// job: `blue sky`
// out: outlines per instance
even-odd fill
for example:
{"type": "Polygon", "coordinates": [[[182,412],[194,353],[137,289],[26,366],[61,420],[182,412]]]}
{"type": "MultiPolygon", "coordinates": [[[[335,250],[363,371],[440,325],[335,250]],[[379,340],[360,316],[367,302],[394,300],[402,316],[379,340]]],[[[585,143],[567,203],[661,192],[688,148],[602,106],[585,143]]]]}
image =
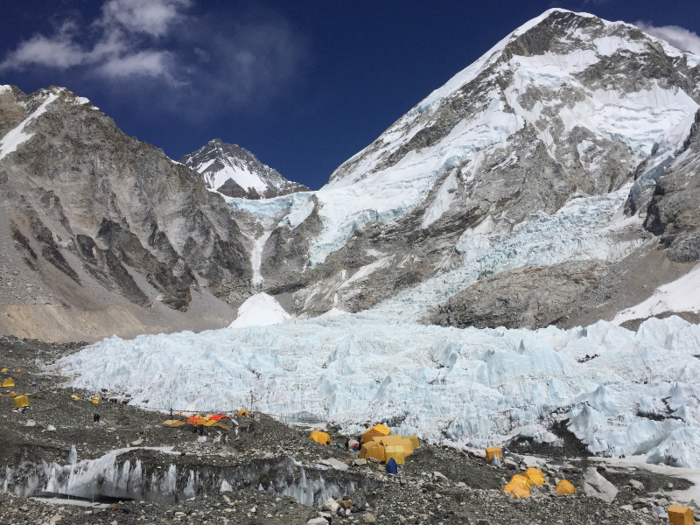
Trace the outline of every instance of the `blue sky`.
{"type": "Polygon", "coordinates": [[[160,147],[175,160],[216,137],[244,146],[288,178],[318,189],[338,165],[374,140],[386,128],[429,93],[472,62],[513,29],[553,6],[590,12],[607,19],[636,23],[700,55],[700,3],[696,0],[564,0],[418,1],[312,0],[239,2],[230,0],[24,0],[0,5],[0,84],[15,84],[27,93],[56,83],[92,100],[128,134],[160,147]]]}

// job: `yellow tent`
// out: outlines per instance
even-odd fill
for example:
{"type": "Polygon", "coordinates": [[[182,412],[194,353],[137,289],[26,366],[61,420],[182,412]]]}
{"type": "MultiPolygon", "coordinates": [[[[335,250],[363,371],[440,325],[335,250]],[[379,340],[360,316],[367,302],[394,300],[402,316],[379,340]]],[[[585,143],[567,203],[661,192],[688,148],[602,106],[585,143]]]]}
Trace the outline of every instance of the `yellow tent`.
{"type": "Polygon", "coordinates": [[[73,398],[71,399],[75,400],[79,400],[82,398],[79,396],[74,394],[70,396],[73,398]]]}
{"type": "Polygon", "coordinates": [[[487,461],[490,463],[494,456],[497,456],[501,462],[503,460],[500,447],[491,447],[485,449],[486,457],[487,461]]]}
{"type": "Polygon", "coordinates": [[[502,494],[504,491],[512,497],[518,498],[518,499],[531,496],[529,490],[522,488],[516,484],[508,483],[501,491],[502,494]]]}
{"type": "Polygon", "coordinates": [[[362,435],[360,440],[362,444],[372,440],[375,436],[376,437],[388,436],[391,432],[389,428],[381,424],[377,424],[369,429],[364,433],[362,435]]]}
{"type": "Polygon", "coordinates": [[[527,490],[529,490],[532,485],[532,481],[528,478],[522,475],[514,475],[511,479],[509,483],[527,490]]]}
{"type": "Polygon", "coordinates": [[[177,427],[181,426],[185,424],[186,423],[180,420],[167,420],[162,424],[165,426],[173,427],[177,427]]]}
{"type": "Polygon", "coordinates": [[[561,495],[565,495],[572,494],[576,492],[575,488],[568,480],[562,480],[557,483],[555,491],[561,495]]]}
{"type": "Polygon", "coordinates": [[[385,454],[385,461],[387,464],[392,457],[398,465],[404,464],[404,450],[403,446],[398,445],[398,446],[384,446],[385,454]]]}
{"type": "Polygon", "coordinates": [[[25,407],[29,406],[29,401],[27,396],[26,395],[22,395],[20,396],[16,396],[14,399],[14,403],[15,407],[25,407]]]}
{"type": "Polygon", "coordinates": [[[0,370],[0,373],[4,373],[8,371],[8,368],[2,368],[2,370],[0,370]]]}
{"type": "Polygon", "coordinates": [[[668,509],[668,514],[669,522],[673,525],[694,525],[695,522],[694,517],[694,513],[692,509],[686,507],[675,505],[671,505],[668,509]]]}
{"type": "Polygon", "coordinates": [[[387,427],[381,424],[376,424],[371,428],[383,434],[388,436],[391,432],[390,428],[387,427]]]}
{"type": "Polygon", "coordinates": [[[407,439],[411,441],[412,445],[412,447],[414,450],[420,447],[419,440],[417,436],[415,435],[409,435],[411,436],[407,436],[407,439]]]}
{"type": "Polygon", "coordinates": [[[331,440],[329,434],[317,430],[313,430],[309,436],[309,438],[315,441],[320,444],[325,445],[330,444],[331,440]]]}
{"type": "Polygon", "coordinates": [[[2,387],[4,388],[13,387],[16,385],[15,384],[14,380],[10,377],[8,378],[2,382],[2,387]]]}
{"type": "Polygon", "coordinates": [[[245,409],[240,409],[237,414],[238,417],[243,417],[241,416],[248,417],[249,417],[249,412],[245,409]]]}
{"type": "Polygon", "coordinates": [[[390,435],[388,436],[377,436],[373,437],[373,441],[385,446],[402,446],[404,451],[404,457],[410,456],[413,452],[413,444],[411,440],[407,438],[403,437],[399,435],[390,435]]]}
{"type": "Polygon", "coordinates": [[[543,472],[536,468],[532,467],[525,470],[524,476],[528,478],[534,485],[541,486],[545,482],[545,478],[543,472]]]}
{"type": "Polygon", "coordinates": [[[360,458],[365,459],[369,458],[373,458],[381,462],[385,462],[385,447],[371,440],[370,442],[363,444],[360,451],[360,458]]]}
{"type": "Polygon", "coordinates": [[[13,398],[17,396],[17,394],[16,393],[12,391],[13,392],[8,393],[7,396],[13,398]]]}
{"type": "Polygon", "coordinates": [[[97,404],[99,404],[99,397],[93,397],[92,399],[92,403],[97,404]]]}
{"type": "Polygon", "coordinates": [[[385,435],[373,429],[369,429],[364,433],[362,434],[360,439],[361,443],[365,443],[370,442],[372,441],[374,437],[382,437],[385,435]]]}

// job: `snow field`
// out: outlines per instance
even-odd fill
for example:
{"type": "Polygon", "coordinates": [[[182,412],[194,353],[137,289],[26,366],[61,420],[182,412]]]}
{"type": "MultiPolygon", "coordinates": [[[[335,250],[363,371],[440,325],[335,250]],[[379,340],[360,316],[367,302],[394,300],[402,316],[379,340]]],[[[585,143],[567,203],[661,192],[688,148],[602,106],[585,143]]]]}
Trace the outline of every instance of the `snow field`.
{"type": "Polygon", "coordinates": [[[496,329],[459,329],[413,324],[370,322],[358,315],[345,315],[266,326],[224,329],[196,334],[144,335],[128,342],[113,336],[57,363],[67,373],[76,374],[75,386],[91,389],[107,388],[130,391],[137,405],[158,410],[227,411],[248,405],[251,388],[256,396],[255,410],[289,416],[303,412],[342,423],[346,432],[357,433],[363,429],[358,423],[395,421],[393,431],[479,447],[500,443],[519,435],[557,444],[557,438],[548,430],[554,422],[569,417],[571,430],[595,453],[611,457],[646,454],[649,462],[686,467],[700,467],[699,393],[697,379],[700,369],[700,328],[675,317],[644,322],[636,334],[604,321],[583,329],[561,330],[551,327],[535,331],[496,329]]]}
{"type": "MultiPolygon", "coordinates": [[[[552,216],[543,214],[537,219],[516,225],[511,233],[491,233],[493,222],[490,216],[474,229],[465,231],[455,249],[462,254],[462,265],[457,269],[434,276],[380,303],[372,309],[357,315],[377,321],[400,320],[418,321],[431,312],[432,308],[447,301],[450,297],[482,278],[500,272],[528,266],[549,265],[566,262],[591,260],[616,261],[625,257],[640,247],[644,241],[639,239],[623,241],[618,238],[617,230],[609,228],[618,217],[632,185],[628,184],[616,192],[599,196],[573,198],[552,216]]],[[[625,221],[625,227],[640,227],[636,221],[625,221]]]]}

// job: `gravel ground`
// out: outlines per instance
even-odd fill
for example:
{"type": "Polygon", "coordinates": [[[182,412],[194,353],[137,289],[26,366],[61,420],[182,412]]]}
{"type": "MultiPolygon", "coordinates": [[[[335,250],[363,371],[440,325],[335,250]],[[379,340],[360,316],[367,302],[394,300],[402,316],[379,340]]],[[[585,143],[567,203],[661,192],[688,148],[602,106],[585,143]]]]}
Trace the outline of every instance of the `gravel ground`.
{"type": "MultiPolygon", "coordinates": [[[[70,381],[51,368],[51,362],[80,348],[78,344],[52,344],[0,336],[0,367],[15,379],[17,393],[30,393],[30,406],[24,415],[17,411],[4,388],[0,400],[0,472],[53,462],[65,466],[71,447],[75,444],[79,459],[95,459],[112,450],[133,446],[118,458],[119,464],[141,462],[145,479],[164,473],[174,464],[181,475],[196,473],[198,481],[193,498],[158,502],[158,492],[143,493],[146,501],[63,502],[13,495],[20,489],[10,483],[0,495],[0,524],[114,524],[157,523],[304,524],[322,514],[321,500],[310,506],[302,505],[281,489],[280,479],[292,484],[303,467],[305,477],[336,487],[335,500],[346,499],[347,510],[333,509],[332,523],[378,523],[499,525],[516,524],[647,524],[660,522],[653,511],[662,512],[673,500],[666,492],[690,487],[687,481],[635,469],[613,469],[589,459],[581,445],[564,428],[556,429],[565,446],[553,447],[519,441],[504,451],[506,463],[498,468],[488,465],[479,452],[424,444],[400,467],[398,476],[388,476],[380,463],[357,461],[358,454],[335,445],[323,446],[308,439],[308,429],[281,423],[258,412],[247,418],[240,418],[238,431],[209,428],[204,442],[186,426],[172,429],[161,425],[166,415],[106,401],[108,394],[76,390],[63,386],[70,381]],[[522,472],[530,462],[538,461],[549,482],[533,491],[530,499],[518,500],[499,495],[499,490],[513,474],[522,472]],[[620,490],[612,504],[584,495],[582,477],[591,465],[620,490]],[[553,489],[556,480],[566,478],[576,486],[578,494],[558,497],[553,489]],[[335,470],[322,463],[331,459],[346,463],[348,470],[335,470]],[[103,398],[96,406],[89,399],[97,393],[103,398]],[[643,483],[643,489],[632,488],[630,479],[643,483]],[[221,487],[222,476],[232,481],[229,487],[221,487]],[[101,423],[92,422],[96,410],[101,414],[101,423]],[[169,447],[168,452],[138,447],[169,447]]],[[[345,442],[335,427],[328,429],[334,442],[345,442]]],[[[41,486],[30,495],[39,495],[41,486]]]]}

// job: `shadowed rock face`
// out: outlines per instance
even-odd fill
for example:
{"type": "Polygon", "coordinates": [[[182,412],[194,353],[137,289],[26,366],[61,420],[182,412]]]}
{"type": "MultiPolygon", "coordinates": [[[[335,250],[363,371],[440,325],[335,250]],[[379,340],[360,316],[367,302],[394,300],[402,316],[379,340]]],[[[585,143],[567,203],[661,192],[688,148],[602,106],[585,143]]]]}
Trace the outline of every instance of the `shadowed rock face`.
{"type": "Polygon", "coordinates": [[[676,262],[692,262],[700,260],[700,110],[697,114],[689,136],[676,158],[664,171],[656,183],[652,200],[649,204],[648,213],[644,224],[647,229],[660,237],[663,244],[666,248],[668,258],[676,262]]]}
{"type": "MultiPolygon", "coordinates": [[[[46,111],[24,122],[24,138],[14,151],[0,150],[0,237],[25,262],[26,268],[2,267],[3,274],[32,271],[37,284],[50,297],[49,304],[59,304],[64,307],[93,308],[89,299],[101,295],[100,289],[119,296],[139,307],[152,308],[156,302],[174,310],[185,312],[189,309],[193,291],[201,292],[201,284],[217,298],[235,307],[250,295],[251,266],[237,226],[222,198],[208,191],[200,177],[188,168],[172,161],[159,149],[127,136],[118,129],[113,121],[89,103],[65,89],[53,87],[27,96],[15,88],[0,92],[0,137],[15,129],[44,103],[46,111]]],[[[12,298],[4,294],[3,303],[37,301],[35,296],[12,298]]]]}

